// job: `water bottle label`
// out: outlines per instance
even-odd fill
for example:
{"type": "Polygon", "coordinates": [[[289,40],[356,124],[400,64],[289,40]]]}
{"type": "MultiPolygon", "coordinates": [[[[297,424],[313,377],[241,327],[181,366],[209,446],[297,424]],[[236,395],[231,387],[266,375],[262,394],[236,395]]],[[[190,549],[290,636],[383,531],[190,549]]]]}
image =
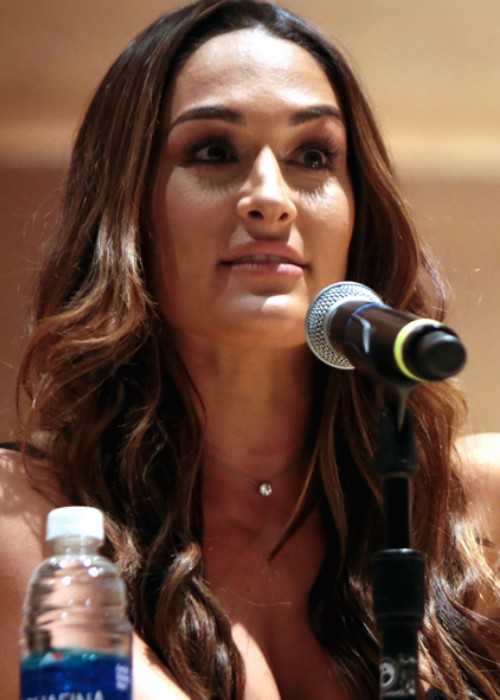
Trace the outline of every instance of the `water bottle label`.
{"type": "Polygon", "coordinates": [[[21,700],[131,700],[132,694],[131,667],[130,658],[82,650],[53,649],[47,652],[34,654],[24,659],[21,666],[21,700]]]}

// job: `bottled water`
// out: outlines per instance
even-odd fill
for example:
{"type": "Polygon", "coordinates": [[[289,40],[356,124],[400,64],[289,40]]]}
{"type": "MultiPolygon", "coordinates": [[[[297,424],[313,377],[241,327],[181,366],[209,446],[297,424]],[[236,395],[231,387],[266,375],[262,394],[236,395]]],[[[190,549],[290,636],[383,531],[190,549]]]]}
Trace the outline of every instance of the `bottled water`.
{"type": "Polygon", "coordinates": [[[85,507],[66,507],[53,510],[48,515],[46,540],[52,544],[54,554],[36,568],[30,580],[24,606],[21,633],[21,700],[130,700],[132,696],[131,681],[131,641],[132,629],[127,617],[125,586],[115,565],[97,552],[104,539],[103,515],[98,509],[85,507]]]}

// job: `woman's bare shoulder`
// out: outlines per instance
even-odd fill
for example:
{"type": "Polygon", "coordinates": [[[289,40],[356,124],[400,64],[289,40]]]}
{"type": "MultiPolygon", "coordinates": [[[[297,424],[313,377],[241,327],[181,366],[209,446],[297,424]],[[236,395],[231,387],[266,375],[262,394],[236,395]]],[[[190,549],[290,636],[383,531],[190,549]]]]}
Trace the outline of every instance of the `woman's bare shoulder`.
{"type": "Polygon", "coordinates": [[[474,456],[478,461],[487,461],[496,460],[496,464],[500,464],[500,432],[487,432],[485,433],[476,433],[464,435],[459,438],[457,442],[457,446],[462,453],[470,456],[474,456]]]}
{"type": "Polygon", "coordinates": [[[24,593],[31,570],[44,558],[44,535],[46,518],[49,511],[57,506],[66,504],[65,500],[57,495],[54,488],[45,492],[36,489],[27,474],[23,458],[20,453],[9,449],[0,448],[0,601],[3,608],[6,604],[6,593],[9,598],[15,597],[17,602],[24,593]]]}
{"type": "Polygon", "coordinates": [[[37,490],[33,485],[27,474],[22,454],[11,449],[0,448],[0,527],[2,535],[2,546],[9,546],[10,541],[9,534],[18,535],[14,539],[19,540],[21,533],[26,537],[38,541],[43,530],[44,519],[48,511],[55,506],[49,499],[37,490]]]}
{"type": "Polygon", "coordinates": [[[472,514],[477,520],[484,538],[496,547],[500,547],[500,433],[484,433],[464,436],[457,443],[457,447],[460,458],[462,472],[470,503],[472,514]]]}
{"type": "Polygon", "coordinates": [[[27,474],[25,462],[21,453],[10,449],[0,448],[0,531],[2,535],[2,551],[6,546],[9,550],[11,544],[15,544],[14,549],[19,552],[18,545],[22,538],[24,551],[26,555],[25,545],[36,550],[37,554],[41,553],[46,516],[50,510],[61,505],[66,505],[67,501],[58,493],[54,486],[49,487],[49,480],[45,478],[46,488],[36,487],[27,474]]]}

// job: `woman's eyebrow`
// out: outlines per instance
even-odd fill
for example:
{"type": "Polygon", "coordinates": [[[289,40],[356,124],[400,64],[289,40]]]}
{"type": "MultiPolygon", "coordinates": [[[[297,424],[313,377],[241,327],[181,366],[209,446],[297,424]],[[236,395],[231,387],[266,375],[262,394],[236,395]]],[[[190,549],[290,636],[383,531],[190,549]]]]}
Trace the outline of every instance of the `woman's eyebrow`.
{"type": "Polygon", "coordinates": [[[302,109],[295,112],[290,116],[289,121],[290,125],[298,125],[308,121],[325,117],[331,117],[343,124],[343,121],[340,109],[336,106],[324,104],[319,104],[302,109]]]}
{"type": "MultiPolygon", "coordinates": [[[[230,108],[220,105],[208,105],[189,109],[178,117],[169,128],[169,133],[180,123],[192,120],[210,119],[227,121],[234,124],[245,125],[246,121],[242,113],[230,108]]],[[[343,123],[341,113],[338,107],[326,104],[317,104],[294,112],[289,118],[289,123],[291,126],[302,124],[308,121],[325,117],[331,117],[343,123]]]]}

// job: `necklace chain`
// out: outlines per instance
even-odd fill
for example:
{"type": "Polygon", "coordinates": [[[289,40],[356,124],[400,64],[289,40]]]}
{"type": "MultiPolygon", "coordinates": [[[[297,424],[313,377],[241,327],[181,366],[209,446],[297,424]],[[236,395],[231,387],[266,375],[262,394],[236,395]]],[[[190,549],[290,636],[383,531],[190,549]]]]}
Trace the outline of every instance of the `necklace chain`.
{"type": "Polygon", "coordinates": [[[259,495],[265,498],[270,497],[273,493],[273,481],[283,476],[296,468],[293,466],[289,466],[277,474],[272,477],[272,481],[270,480],[260,481],[247,474],[241,472],[237,469],[233,468],[229,468],[229,471],[237,473],[244,478],[252,481],[259,495]]]}

